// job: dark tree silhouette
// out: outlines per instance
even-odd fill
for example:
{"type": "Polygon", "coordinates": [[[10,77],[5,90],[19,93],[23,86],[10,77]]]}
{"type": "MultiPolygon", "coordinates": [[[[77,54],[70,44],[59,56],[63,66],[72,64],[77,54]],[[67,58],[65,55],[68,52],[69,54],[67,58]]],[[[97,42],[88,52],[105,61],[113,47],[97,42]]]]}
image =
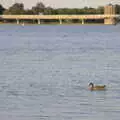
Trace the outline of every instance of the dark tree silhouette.
{"type": "Polygon", "coordinates": [[[8,9],[3,13],[5,14],[24,14],[24,4],[22,3],[16,3],[14,4],[8,9]]]}
{"type": "Polygon", "coordinates": [[[45,5],[41,2],[39,2],[35,5],[37,6],[32,7],[32,10],[34,14],[38,14],[42,13],[43,14],[45,9],[45,5]]]}
{"type": "Polygon", "coordinates": [[[0,3],[0,14],[4,14],[2,13],[6,10],[5,9],[0,3]]]}

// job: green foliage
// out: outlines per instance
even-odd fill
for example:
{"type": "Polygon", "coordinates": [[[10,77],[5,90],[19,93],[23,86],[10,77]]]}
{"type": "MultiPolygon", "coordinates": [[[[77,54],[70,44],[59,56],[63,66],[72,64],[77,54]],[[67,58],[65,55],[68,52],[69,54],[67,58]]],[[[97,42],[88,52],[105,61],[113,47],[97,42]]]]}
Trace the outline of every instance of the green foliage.
{"type": "Polygon", "coordinates": [[[116,13],[119,14],[120,14],[120,5],[117,5],[116,3],[116,13]]]}
{"type": "Polygon", "coordinates": [[[0,14],[4,14],[2,13],[6,10],[5,9],[0,3],[0,14]]]}
{"type": "MultiPolygon", "coordinates": [[[[39,2],[37,4],[30,9],[24,9],[24,4],[22,3],[16,3],[14,4],[6,10],[1,6],[3,5],[0,5],[0,13],[1,15],[4,11],[4,14],[19,14],[17,15],[21,14],[36,15],[42,14],[47,15],[56,15],[61,14],[66,15],[64,14],[72,15],[87,14],[104,14],[104,8],[103,6],[99,6],[98,8],[87,7],[81,8],[60,8],[54,9],[56,8],[47,7],[43,4],[45,3],[39,2]]],[[[116,13],[119,14],[120,14],[120,5],[116,5],[116,13]]]]}
{"type": "Polygon", "coordinates": [[[103,6],[99,6],[96,10],[96,14],[104,14],[104,7],[103,6]]]}
{"type": "Polygon", "coordinates": [[[10,8],[5,11],[4,10],[4,14],[9,14],[7,15],[12,14],[14,15],[19,14],[24,14],[24,4],[22,3],[17,3],[13,4],[10,8]]]}
{"type": "Polygon", "coordinates": [[[37,6],[32,7],[32,10],[34,14],[38,14],[42,13],[43,14],[45,9],[46,9],[45,5],[41,2],[39,2],[35,5],[37,6]]]}
{"type": "Polygon", "coordinates": [[[24,11],[24,14],[29,15],[33,15],[34,14],[32,10],[28,9],[24,11]]]}
{"type": "Polygon", "coordinates": [[[53,8],[49,7],[46,7],[44,10],[44,14],[47,15],[52,15],[53,13],[53,8]]]}

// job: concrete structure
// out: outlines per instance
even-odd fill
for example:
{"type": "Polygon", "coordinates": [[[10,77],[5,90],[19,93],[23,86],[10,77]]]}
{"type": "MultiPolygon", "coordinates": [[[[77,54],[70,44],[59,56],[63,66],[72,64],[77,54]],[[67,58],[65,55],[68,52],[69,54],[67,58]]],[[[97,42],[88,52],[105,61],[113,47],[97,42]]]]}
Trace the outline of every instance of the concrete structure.
{"type": "Polygon", "coordinates": [[[107,4],[104,8],[104,14],[98,15],[41,15],[43,14],[37,15],[2,15],[1,14],[0,19],[5,20],[16,20],[18,25],[19,23],[20,25],[20,20],[37,20],[38,24],[41,24],[41,20],[58,20],[61,25],[63,22],[63,20],[69,20],[76,19],[81,20],[81,24],[85,24],[85,21],[88,20],[104,20],[104,24],[116,24],[116,22],[120,20],[120,15],[117,15],[116,12],[116,6],[109,4],[108,6],[107,4]]]}
{"type": "Polygon", "coordinates": [[[85,24],[85,20],[89,19],[94,20],[92,19],[96,20],[100,19],[104,19],[104,24],[113,24],[115,23],[115,19],[120,15],[110,14],[105,14],[101,15],[1,15],[0,18],[4,20],[16,20],[18,25],[19,23],[20,25],[20,20],[37,20],[39,25],[40,23],[41,25],[41,21],[39,20],[49,20],[47,19],[51,20],[49,19],[54,20],[59,20],[59,23],[62,24],[62,20],[76,19],[80,19],[82,21],[81,24],[85,24]]]}
{"type": "Polygon", "coordinates": [[[106,5],[104,8],[104,14],[107,14],[112,15],[116,14],[116,6],[114,5],[108,4],[110,5],[106,5]]]}
{"type": "MultiPolygon", "coordinates": [[[[104,15],[115,15],[116,13],[116,6],[114,5],[108,4],[110,5],[106,5],[104,8],[104,15]]],[[[115,18],[110,17],[112,18],[108,18],[104,19],[104,24],[116,24],[116,18],[114,17],[115,18]]]]}

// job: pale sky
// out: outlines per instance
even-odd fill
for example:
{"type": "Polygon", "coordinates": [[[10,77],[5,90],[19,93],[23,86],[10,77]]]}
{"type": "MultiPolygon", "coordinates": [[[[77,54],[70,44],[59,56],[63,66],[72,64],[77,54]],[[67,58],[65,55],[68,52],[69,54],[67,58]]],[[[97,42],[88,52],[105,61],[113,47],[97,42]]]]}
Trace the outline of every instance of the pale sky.
{"type": "Polygon", "coordinates": [[[118,3],[116,4],[120,4],[120,0],[0,0],[0,5],[1,3],[4,7],[8,7],[10,6],[14,3],[16,2],[23,3],[24,3],[26,9],[27,8],[31,8],[31,7],[36,5],[36,3],[41,1],[42,2],[47,6],[50,6],[54,8],[61,8],[65,7],[66,9],[66,7],[71,8],[80,8],[86,6],[91,7],[89,6],[93,7],[97,7],[101,5],[105,5],[110,3],[114,4],[118,3]]]}

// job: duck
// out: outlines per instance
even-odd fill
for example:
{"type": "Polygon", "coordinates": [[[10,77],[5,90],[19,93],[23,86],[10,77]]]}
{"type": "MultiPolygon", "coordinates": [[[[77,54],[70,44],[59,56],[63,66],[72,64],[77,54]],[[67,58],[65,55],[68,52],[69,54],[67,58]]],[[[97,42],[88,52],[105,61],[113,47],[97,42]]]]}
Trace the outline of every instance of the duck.
{"type": "Polygon", "coordinates": [[[98,85],[94,86],[94,85],[91,81],[89,84],[89,90],[93,91],[94,90],[105,90],[106,89],[106,85],[98,85]]]}

